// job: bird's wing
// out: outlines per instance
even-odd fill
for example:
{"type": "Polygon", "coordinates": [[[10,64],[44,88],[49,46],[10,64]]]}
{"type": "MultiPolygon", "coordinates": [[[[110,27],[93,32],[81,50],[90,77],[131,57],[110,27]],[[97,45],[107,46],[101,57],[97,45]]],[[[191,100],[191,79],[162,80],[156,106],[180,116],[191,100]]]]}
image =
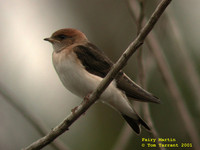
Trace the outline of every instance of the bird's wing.
{"type": "Polygon", "coordinates": [[[125,93],[128,98],[132,98],[136,100],[147,102],[149,102],[160,103],[160,102],[159,98],[158,98],[152,94],[148,92],[138,85],[128,77],[125,73],[121,72],[117,75],[116,79],[117,85],[117,87],[120,89],[125,92],[125,93]]]}
{"type": "MultiPolygon", "coordinates": [[[[113,64],[113,62],[105,55],[103,51],[99,50],[96,46],[90,43],[85,44],[87,45],[79,45],[75,47],[73,49],[79,59],[87,71],[90,73],[98,76],[104,78],[110,70],[113,64]]],[[[117,76],[116,79],[117,86],[120,90],[124,91],[127,97],[132,98],[136,100],[148,102],[152,102],[159,103],[160,101],[157,97],[153,96],[153,95],[142,88],[132,81],[126,74],[121,71],[120,71],[117,76]]]]}
{"type": "Polygon", "coordinates": [[[90,43],[85,44],[87,45],[79,45],[75,47],[73,49],[76,54],[78,58],[81,62],[82,64],[89,73],[99,76],[103,78],[106,76],[113,64],[111,60],[102,52],[104,51],[99,50],[96,46],[90,43]]]}

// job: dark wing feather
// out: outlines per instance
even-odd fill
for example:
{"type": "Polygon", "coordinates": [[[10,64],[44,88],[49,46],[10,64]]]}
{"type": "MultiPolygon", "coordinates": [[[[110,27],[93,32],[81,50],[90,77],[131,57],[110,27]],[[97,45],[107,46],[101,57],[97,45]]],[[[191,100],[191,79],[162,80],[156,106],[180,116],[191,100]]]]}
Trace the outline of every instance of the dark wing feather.
{"type": "MultiPolygon", "coordinates": [[[[101,77],[104,78],[110,70],[113,64],[113,62],[105,55],[103,51],[99,50],[96,46],[90,43],[85,44],[87,45],[79,45],[75,47],[74,46],[74,51],[81,62],[87,71],[90,73],[101,77]]],[[[117,76],[116,79],[117,86],[120,90],[124,91],[127,96],[127,97],[136,99],[137,100],[151,102],[159,103],[159,99],[143,89],[136,84],[130,79],[121,71],[120,71],[117,76]]]]}
{"type": "Polygon", "coordinates": [[[74,46],[74,51],[79,59],[82,63],[85,68],[89,73],[99,76],[103,78],[106,76],[113,64],[111,60],[102,52],[104,51],[99,50],[97,47],[90,43],[85,44],[87,45],[79,45],[75,47],[74,46]]]}
{"type": "Polygon", "coordinates": [[[117,85],[118,88],[124,91],[127,97],[136,99],[136,100],[148,102],[160,103],[160,102],[159,98],[158,98],[145,90],[138,85],[128,77],[125,73],[121,72],[121,73],[117,75],[116,79],[117,85]]]}

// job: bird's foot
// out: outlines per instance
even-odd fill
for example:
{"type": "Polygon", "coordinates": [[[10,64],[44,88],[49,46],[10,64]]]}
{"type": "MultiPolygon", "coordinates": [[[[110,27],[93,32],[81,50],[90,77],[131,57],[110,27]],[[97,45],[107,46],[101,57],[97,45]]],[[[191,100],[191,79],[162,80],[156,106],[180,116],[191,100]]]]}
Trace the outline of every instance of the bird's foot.
{"type": "MultiPolygon", "coordinates": [[[[88,103],[86,102],[89,102],[89,99],[92,92],[89,92],[84,98],[82,102],[82,103],[84,102],[88,103]]],[[[76,107],[75,107],[72,109],[71,110],[72,113],[74,114],[78,107],[77,105],[76,107]]]]}
{"type": "Polygon", "coordinates": [[[91,94],[93,93],[91,92],[90,92],[85,96],[83,101],[87,103],[88,102],[89,102],[91,94]]]}
{"type": "Polygon", "coordinates": [[[74,114],[78,107],[77,105],[76,107],[75,107],[72,109],[71,110],[72,113],[74,114]]]}

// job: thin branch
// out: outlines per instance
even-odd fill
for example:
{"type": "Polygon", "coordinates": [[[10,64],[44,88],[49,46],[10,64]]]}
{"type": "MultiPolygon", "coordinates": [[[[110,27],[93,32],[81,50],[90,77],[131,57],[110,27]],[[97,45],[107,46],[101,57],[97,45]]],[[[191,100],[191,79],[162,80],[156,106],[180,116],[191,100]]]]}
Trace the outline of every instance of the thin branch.
{"type": "MultiPolygon", "coordinates": [[[[143,113],[144,116],[147,122],[147,123],[151,129],[151,136],[156,139],[160,138],[159,137],[159,135],[154,125],[153,119],[152,119],[150,110],[149,105],[150,104],[146,103],[142,105],[143,113]]],[[[146,88],[147,79],[141,79],[144,81],[142,86],[143,86],[145,90],[146,88]]],[[[162,142],[158,140],[156,140],[156,144],[159,145],[161,143],[162,145],[162,142]]],[[[157,149],[164,150],[166,149],[164,147],[160,147],[158,146],[157,149]]],[[[148,72],[147,71],[150,71],[150,69],[145,71],[147,72],[146,73],[146,74],[150,73],[148,72]]],[[[140,82],[142,83],[141,80],[140,82]]]]}
{"type": "MultiPolygon", "coordinates": [[[[17,101],[12,97],[10,93],[7,92],[7,91],[1,83],[0,85],[0,94],[6,102],[7,102],[15,108],[28,122],[30,122],[31,125],[43,136],[47,134],[48,132],[47,128],[45,126],[40,119],[36,117],[27,110],[24,107],[17,103],[17,101]]],[[[52,145],[55,149],[60,150],[68,150],[70,149],[66,147],[64,143],[63,143],[59,140],[58,139],[52,143],[52,145]]]]}
{"type": "Polygon", "coordinates": [[[128,47],[124,53],[123,53],[119,59],[113,66],[109,73],[107,75],[101,82],[97,88],[91,95],[89,99],[91,100],[87,101],[83,101],[83,103],[77,107],[77,109],[61,122],[59,125],[54,128],[45,136],[25,148],[27,150],[40,149],[42,148],[51,142],[67,130],[71,125],[73,123],[94,103],[108,86],[116,76],[119,71],[125,66],[128,60],[137,49],[143,44],[144,40],[149,33],[152,29],[157,21],[171,1],[172,0],[162,0],[152,15],[149,20],[143,28],[140,33],[136,38],[128,47]]]}
{"type": "MultiPolygon", "coordinates": [[[[176,48],[179,54],[180,55],[182,56],[182,61],[183,65],[186,70],[185,71],[186,76],[190,77],[189,78],[188,83],[190,83],[190,87],[191,87],[194,94],[196,98],[196,106],[198,111],[200,111],[200,91],[199,93],[200,85],[200,80],[198,76],[197,70],[195,67],[194,62],[190,57],[188,54],[187,46],[186,46],[184,41],[183,39],[183,35],[182,35],[179,27],[178,24],[172,14],[170,16],[171,12],[170,10],[168,14],[167,12],[167,16],[166,18],[168,22],[168,24],[171,30],[172,30],[174,43],[176,43],[176,47],[178,46],[178,48],[176,48]]],[[[181,58],[180,56],[178,57],[181,58]]]]}
{"type": "MultiPolygon", "coordinates": [[[[186,107],[183,100],[184,100],[180,92],[173,76],[171,72],[171,70],[168,66],[167,62],[162,52],[163,51],[160,45],[153,32],[151,32],[147,38],[146,40],[148,48],[152,51],[152,55],[153,54],[159,68],[161,74],[171,94],[175,101],[174,101],[179,111],[181,117],[184,122],[185,127],[191,139],[194,146],[196,150],[200,149],[199,143],[199,139],[196,128],[187,108],[186,107]]],[[[130,5],[132,6],[132,10],[131,8],[130,11],[132,14],[134,20],[136,21],[136,16],[139,16],[138,12],[133,10],[138,10],[137,6],[135,5],[130,5]]],[[[146,21],[146,19],[143,20],[146,21]]]]}
{"type": "MultiPolygon", "coordinates": [[[[141,46],[139,51],[138,52],[137,58],[138,66],[138,74],[139,84],[143,87],[144,87],[145,81],[145,79],[144,66],[142,57],[143,47],[141,46]]],[[[144,14],[144,5],[145,1],[141,0],[137,0],[139,2],[134,1],[136,0],[132,0],[130,1],[129,1],[129,5],[131,5],[130,3],[132,2],[134,3],[132,4],[139,3],[140,10],[139,14],[139,18],[137,18],[137,22],[136,20],[138,35],[142,27],[142,23],[145,15],[144,14]]]]}
{"type": "Polygon", "coordinates": [[[192,141],[194,148],[198,150],[200,149],[199,142],[199,138],[193,121],[186,106],[185,107],[184,99],[181,94],[175,81],[174,77],[172,76],[171,69],[169,68],[164,56],[161,50],[162,49],[157,41],[157,40],[154,34],[152,32],[147,38],[147,40],[146,41],[149,48],[152,52],[154,56],[161,74],[169,91],[170,91],[171,96],[173,97],[175,101],[172,101],[175,103],[179,113],[184,123],[182,124],[186,126],[185,127],[192,141]]]}
{"type": "MultiPolygon", "coordinates": [[[[145,17],[144,10],[144,3],[147,1],[141,0],[130,0],[129,3],[131,11],[135,11],[132,9],[131,10],[131,6],[137,7],[137,6],[140,7],[139,18],[137,20],[139,21],[135,22],[138,24],[138,32],[139,32],[141,28],[145,17]],[[139,2],[139,6],[138,5],[139,2]]],[[[139,84],[145,89],[147,88],[146,85],[144,66],[142,54],[142,45],[139,52],[138,50],[138,66],[139,84]]],[[[143,108],[143,113],[146,120],[151,129],[152,132],[151,133],[152,137],[158,139],[159,136],[157,131],[155,127],[150,113],[149,104],[147,103],[145,103],[142,108],[143,108]]],[[[165,150],[165,148],[163,147],[158,147],[160,146],[156,147],[161,150],[165,150]]],[[[156,144],[159,145],[160,141],[156,140],[156,144]]],[[[137,17],[136,15],[135,18],[137,17]]]]}

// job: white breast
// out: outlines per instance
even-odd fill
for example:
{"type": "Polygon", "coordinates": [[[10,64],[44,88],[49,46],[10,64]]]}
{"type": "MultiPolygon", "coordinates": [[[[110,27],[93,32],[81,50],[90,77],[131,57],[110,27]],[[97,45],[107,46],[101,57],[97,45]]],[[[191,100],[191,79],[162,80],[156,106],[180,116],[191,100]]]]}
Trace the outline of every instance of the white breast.
{"type": "Polygon", "coordinates": [[[99,77],[91,74],[87,72],[81,64],[77,60],[74,53],[72,52],[66,56],[59,53],[54,53],[53,56],[53,62],[55,69],[57,72],[64,86],[70,91],[80,97],[84,97],[85,96],[89,93],[93,91],[98,85],[102,79],[102,78],[99,77]]]}

